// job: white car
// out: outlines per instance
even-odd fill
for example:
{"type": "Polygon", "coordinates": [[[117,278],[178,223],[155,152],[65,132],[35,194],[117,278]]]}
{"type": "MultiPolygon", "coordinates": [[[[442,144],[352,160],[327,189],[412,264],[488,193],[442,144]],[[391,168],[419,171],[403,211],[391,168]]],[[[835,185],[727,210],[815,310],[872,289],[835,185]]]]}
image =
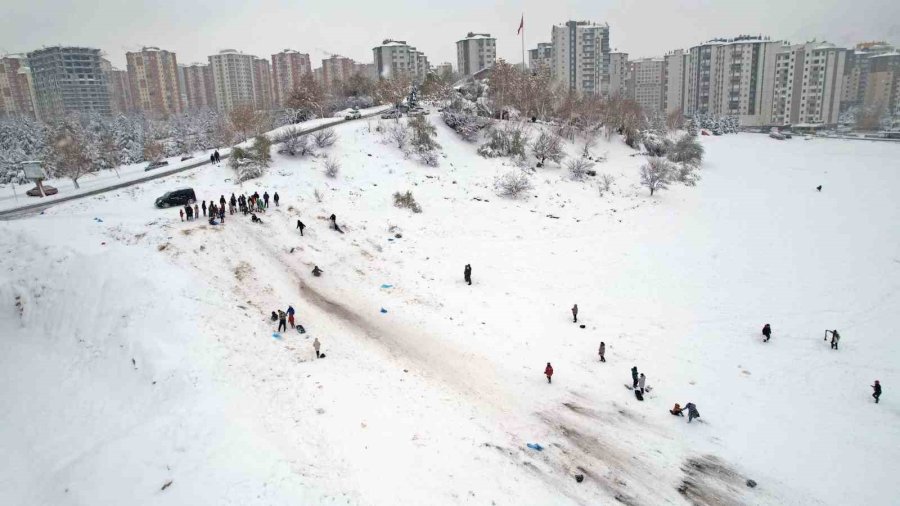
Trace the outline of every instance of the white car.
{"type": "Polygon", "coordinates": [[[353,108],[345,117],[345,120],[361,119],[361,114],[359,110],[357,108],[353,108]]]}

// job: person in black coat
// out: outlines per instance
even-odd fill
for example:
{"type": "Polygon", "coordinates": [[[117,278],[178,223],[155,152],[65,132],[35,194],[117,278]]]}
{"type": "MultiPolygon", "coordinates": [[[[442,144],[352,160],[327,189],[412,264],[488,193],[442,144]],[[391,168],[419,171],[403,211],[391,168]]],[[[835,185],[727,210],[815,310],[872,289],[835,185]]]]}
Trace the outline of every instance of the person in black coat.
{"type": "Polygon", "coordinates": [[[882,392],[882,388],[879,381],[875,379],[874,385],[872,385],[873,391],[874,389],[872,396],[875,400],[875,403],[878,403],[879,401],[880,396],[882,392]]]}
{"type": "Polygon", "coordinates": [[[638,370],[636,366],[632,366],[631,372],[633,380],[633,388],[637,388],[639,379],[638,374],[638,370]]]}
{"type": "Polygon", "coordinates": [[[464,268],[464,281],[470,285],[472,284],[471,277],[472,269],[470,264],[466,264],[464,268]]]}
{"type": "Polygon", "coordinates": [[[210,155],[210,163],[212,164],[216,163],[215,153],[214,155],[214,153],[210,155]]]}
{"type": "Polygon", "coordinates": [[[771,337],[771,328],[769,323],[765,324],[762,330],[762,334],[765,336],[764,342],[768,342],[771,337]]]}
{"type": "Polygon", "coordinates": [[[298,219],[296,228],[300,230],[301,236],[303,236],[303,231],[305,227],[301,220],[298,219]]]}
{"type": "Polygon", "coordinates": [[[221,159],[219,153],[216,149],[213,154],[215,163],[219,163],[221,159]]]}
{"type": "Polygon", "coordinates": [[[270,197],[268,193],[266,192],[265,191],[263,195],[264,207],[267,208],[268,208],[269,199],[270,197]]]}
{"type": "Polygon", "coordinates": [[[280,198],[277,192],[275,192],[273,196],[273,200],[277,208],[279,206],[279,202],[280,198]]]}

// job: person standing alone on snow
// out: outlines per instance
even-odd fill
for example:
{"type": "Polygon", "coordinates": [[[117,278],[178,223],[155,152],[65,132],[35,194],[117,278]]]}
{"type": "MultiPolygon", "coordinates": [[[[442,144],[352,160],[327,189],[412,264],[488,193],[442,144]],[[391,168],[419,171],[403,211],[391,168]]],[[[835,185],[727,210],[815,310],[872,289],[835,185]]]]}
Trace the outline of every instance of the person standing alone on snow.
{"type": "Polygon", "coordinates": [[[319,341],[318,338],[315,338],[313,345],[316,355],[317,359],[320,358],[320,346],[321,346],[319,341]]]}
{"type": "Polygon", "coordinates": [[[298,219],[297,222],[297,226],[296,228],[300,230],[301,236],[303,236],[303,230],[305,227],[301,220],[298,219]]]}
{"type": "Polygon", "coordinates": [[[601,342],[599,348],[599,352],[600,360],[601,362],[605,362],[605,342],[601,342]]]}
{"type": "Polygon", "coordinates": [[[879,380],[875,380],[874,385],[872,385],[873,391],[874,389],[872,396],[875,400],[875,403],[879,403],[879,399],[882,392],[882,389],[879,380]]]}
{"type": "Polygon", "coordinates": [[[287,308],[288,321],[290,325],[291,328],[295,328],[295,323],[294,319],[295,311],[293,307],[289,305],[288,310],[287,308]]]}
{"type": "Polygon", "coordinates": [[[464,268],[464,281],[470,285],[470,287],[472,283],[471,278],[472,269],[470,264],[466,264],[464,268]]]}
{"type": "Polygon", "coordinates": [[[762,330],[762,334],[765,336],[764,342],[768,342],[771,337],[771,328],[769,323],[765,324],[762,330]]]}
{"type": "Polygon", "coordinates": [[[278,327],[278,331],[286,331],[286,314],[283,310],[278,310],[279,323],[278,327]]]}
{"type": "Polygon", "coordinates": [[[578,308],[577,304],[574,304],[571,310],[573,315],[573,322],[577,324],[577,320],[578,308]]]}
{"type": "Polygon", "coordinates": [[[646,378],[645,376],[642,372],[639,377],[638,384],[637,386],[640,390],[642,394],[645,393],[645,388],[646,378]]]}
{"type": "Polygon", "coordinates": [[[545,368],[545,369],[544,373],[547,378],[549,384],[552,382],[553,369],[550,363],[548,362],[545,368]]]}
{"type": "Polygon", "coordinates": [[[265,191],[263,197],[264,203],[264,207],[267,208],[268,208],[269,204],[269,194],[266,192],[265,191]]]}
{"type": "Polygon", "coordinates": [[[277,192],[275,192],[273,196],[273,200],[277,208],[279,206],[279,202],[280,198],[277,192]]]}
{"type": "Polygon", "coordinates": [[[837,330],[836,329],[832,331],[831,349],[838,350],[838,346],[840,338],[840,336],[837,330]]]}
{"type": "Polygon", "coordinates": [[[633,366],[631,370],[631,374],[633,379],[633,388],[637,388],[638,384],[638,370],[636,366],[633,366]]]}

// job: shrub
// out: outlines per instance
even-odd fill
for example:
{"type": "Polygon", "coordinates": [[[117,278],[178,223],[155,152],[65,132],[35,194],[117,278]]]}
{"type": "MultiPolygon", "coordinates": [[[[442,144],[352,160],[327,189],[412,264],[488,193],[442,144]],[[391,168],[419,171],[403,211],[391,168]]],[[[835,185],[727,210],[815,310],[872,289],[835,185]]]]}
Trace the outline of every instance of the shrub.
{"type": "Polygon", "coordinates": [[[436,132],[436,128],[432,125],[428,119],[423,116],[416,116],[409,119],[408,123],[411,133],[411,143],[418,152],[432,151],[441,147],[435,140],[436,132]]]}
{"type": "Polygon", "coordinates": [[[513,198],[517,198],[523,193],[532,189],[533,186],[527,174],[521,171],[510,171],[498,177],[495,181],[495,188],[499,195],[513,198]]]}
{"type": "Polygon", "coordinates": [[[337,161],[333,160],[326,160],[324,164],[325,170],[325,175],[330,178],[336,178],[338,174],[340,169],[340,165],[337,161]]]}
{"type": "Polygon", "coordinates": [[[313,138],[315,142],[316,147],[321,148],[319,149],[329,147],[335,144],[337,140],[337,136],[333,128],[326,128],[328,129],[319,130],[313,133],[313,138]]]}
{"type": "Polygon", "coordinates": [[[534,156],[536,157],[542,166],[548,158],[558,164],[563,160],[564,156],[562,145],[562,138],[558,135],[544,131],[543,130],[532,145],[531,149],[534,156]]]}
{"type": "Polygon", "coordinates": [[[271,161],[271,156],[270,152],[272,144],[271,140],[264,135],[259,135],[255,137],[254,142],[250,149],[250,156],[257,162],[264,167],[268,167],[269,162],[271,161]]]}
{"type": "Polygon", "coordinates": [[[687,186],[696,186],[701,177],[697,166],[684,163],[675,166],[672,171],[672,176],[673,180],[684,184],[687,186]]]}
{"type": "Polygon", "coordinates": [[[399,208],[406,208],[411,210],[415,213],[421,213],[423,208],[418,204],[410,191],[406,191],[405,193],[395,192],[393,195],[394,201],[394,205],[399,208]]]}
{"type": "Polygon", "coordinates": [[[650,132],[644,132],[643,137],[643,143],[645,148],[650,156],[665,156],[673,144],[670,140],[663,136],[650,132]]]}
{"type": "Polygon", "coordinates": [[[523,124],[515,122],[509,121],[502,126],[493,125],[488,132],[487,137],[487,142],[478,148],[478,152],[480,155],[488,158],[506,156],[525,156],[527,146],[529,140],[523,124]]]}
{"type": "Polygon", "coordinates": [[[579,181],[583,181],[587,175],[588,170],[595,164],[583,158],[573,158],[566,163],[566,167],[572,180],[579,181]]]}
{"type": "Polygon", "coordinates": [[[704,153],[704,149],[695,136],[687,134],[679,138],[668,152],[668,158],[673,162],[696,166],[701,163],[704,153]]]}
{"type": "Polygon", "coordinates": [[[671,181],[672,175],[671,165],[666,159],[658,157],[653,157],[648,159],[648,163],[641,167],[641,184],[649,189],[651,197],[656,190],[666,189],[671,181]]]}
{"type": "Polygon", "coordinates": [[[475,142],[478,138],[479,132],[484,126],[483,120],[474,114],[460,111],[456,111],[445,109],[442,113],[442,118],[445,124],[455,131],[466,141],[471,142],[475,142]]]}
{"type": "Polygon", "coordinates": [[[433,151],[421,151],[418,155],[421,162],[426,165],[432,167],[439,167],[439,157],[437,152],[433,151]]]}
{"type": "Polygon", "coordinates": [[[614,177],[608,174],[600,174],[599,181],[599,189],[601,196],[606,192],[610,191],[612,185],[614,181],[614,177]]]}

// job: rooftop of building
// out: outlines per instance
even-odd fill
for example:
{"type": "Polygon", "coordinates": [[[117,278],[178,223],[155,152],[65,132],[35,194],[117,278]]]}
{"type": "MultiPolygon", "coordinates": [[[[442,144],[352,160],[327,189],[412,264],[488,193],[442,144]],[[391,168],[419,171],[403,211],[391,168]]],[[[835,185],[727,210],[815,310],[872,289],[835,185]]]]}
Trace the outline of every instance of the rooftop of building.
{"type": "Polygon", "coordinates": [[[407,42],[400,40],[384,39],[381,45],[375,47],[388,47],[392,46],[395,47],[404,46],[408,46],[407,42]]]}
{"type": "Polygon", "coordinates": [[[479,33],[469,32],[466,37],[459,41],[470,40],[479,40],[477,39],[486,40],[494,40],[494,37],[487,33],[479,33]]]}
{"type": "Polygon", "coordinates": [[[591,21],[583,20],[577,21],[573,20],[569,20],[569,21],[562,23],[555,24],[554,27],[565,27],[570,24],[573,24],[577,26],[587,26],[596,27],[609,28],[608,23],[599,23],[591,21]]]}

